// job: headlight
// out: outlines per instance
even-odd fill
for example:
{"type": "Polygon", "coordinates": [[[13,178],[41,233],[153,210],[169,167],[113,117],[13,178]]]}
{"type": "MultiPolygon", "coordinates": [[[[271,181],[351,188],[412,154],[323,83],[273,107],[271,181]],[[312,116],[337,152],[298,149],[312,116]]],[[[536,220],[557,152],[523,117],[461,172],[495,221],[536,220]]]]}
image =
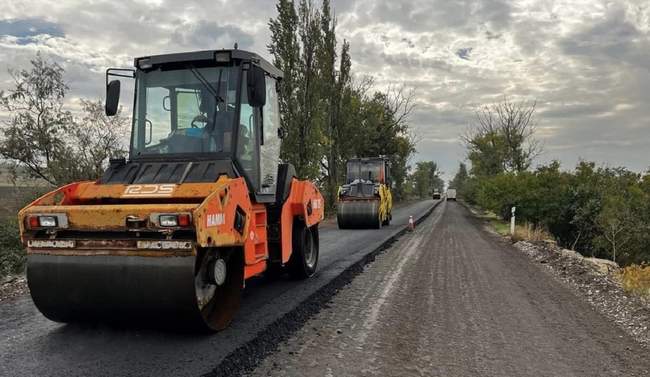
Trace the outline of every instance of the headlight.
{"type": "Polygon", "coordinates": [[[159,220],[159,222],[160,226],[165,227],[174,227],[178,226],[178,219],[177,215],[160,215],[159,220]]]}
{"type": "Polygon", "coordinates": [[[162,227],[186,227],[190,225],[190,214],[161,214],[158,218],[158,224],[162,227]]]}
{"type": "Polygon", "coordinates": [[[66,213],[49,213],[47,214],[39,214],[29,215],[26,220],[26,224],[30,229],[47,228],[68,228],[68,221],[66,213]]]}
{"type": "Polygon", "coordinates": [[[42,227],[56,227],[57,225],[57,218],[54,216],[39,216],[38,218],[39,226],[42,227]]]}

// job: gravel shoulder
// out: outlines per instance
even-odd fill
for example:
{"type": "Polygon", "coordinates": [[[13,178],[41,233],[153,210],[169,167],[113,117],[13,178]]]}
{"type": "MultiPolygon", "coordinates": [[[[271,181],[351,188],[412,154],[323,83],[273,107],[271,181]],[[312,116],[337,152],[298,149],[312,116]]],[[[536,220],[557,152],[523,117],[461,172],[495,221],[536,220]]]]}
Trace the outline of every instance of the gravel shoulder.
{"type": "Polygon", "coordinates": [[[615,276],[617,267],[611,267],[603,261],[592,258],[584,258],[578,253],[560,248],[551,242],[536,242],[518,241],[514,246],[540,265],[553,276],[564,283],[574,291],[577,296],[581,297],[592,305],[595,309],[608,318],[641,344],[647,351],[650,345],[650,303],[641,297],[628,294],[622,288],[620,283],[615,276]]]}
{"type": "Polygon", "coordinates": [[[415,376],[650,376],[650,360],[646,349],[563,283],[532,263],[528,256],[501,238],[484,230],[483,224],[458,203],[444,203],[414,231],[403,237],[382,254],[291,337],[279,345],[277,352],[263,360],[250,376],[364,376],[387,375],[415,376]]]}
{"type": "Polygon", "coordinates": [[[0,283],[0,302],[11,300],[11,299],[22,296],[28,293],[28,288],[25,276],[24,275],[19,275],[11,276],[4,278],[0,283]]]}

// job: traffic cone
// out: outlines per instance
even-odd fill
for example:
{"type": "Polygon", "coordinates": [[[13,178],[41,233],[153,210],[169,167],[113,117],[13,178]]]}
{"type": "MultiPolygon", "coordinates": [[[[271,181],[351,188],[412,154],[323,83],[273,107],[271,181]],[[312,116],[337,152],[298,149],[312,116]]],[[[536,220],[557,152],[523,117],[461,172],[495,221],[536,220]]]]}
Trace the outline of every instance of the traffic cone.
{"type": "Polygon", "coordinates": [[[412,214],[410,217],[409,215],[408,227],[409,231],[414,231],[415,227],[415,223],[414,222],[412,214]]]}

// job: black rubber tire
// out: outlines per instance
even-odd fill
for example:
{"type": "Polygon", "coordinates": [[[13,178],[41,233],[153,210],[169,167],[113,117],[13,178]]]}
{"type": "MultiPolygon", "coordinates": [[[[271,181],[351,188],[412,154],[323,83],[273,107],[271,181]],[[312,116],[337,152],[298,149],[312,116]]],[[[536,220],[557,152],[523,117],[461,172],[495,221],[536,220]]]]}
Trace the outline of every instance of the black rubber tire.
{"type": "Polygon", "coordinates": [[[386,219],[382,224],[383,226],[387,226],[390,225],[391,219],[392,219],[392,215],[390,214],[389,213],[386,219]]]}
{"type": "Polygon", "coordinates": [[[308,229],[302,221],[294,221],[292,232],[292,254],[288,263],[288,271],[291,278],[300,280],[310,278],[316,272],[319,255],[319,238],[317,224],[308,229]]]}
{"type": "MultiPolygon", "coordinates": [[[[227,261],[228,269],[226,280],[223,285],[218,287],[214,297],[201,311],[201,316],[203,319],[205,327],[200,330],[209,332],[220,331],[226,328],[232,321],[240,306],[244,277],[244,269],[243,250],[238,252],[236,251],[230,254],[227,261]]],[[[208,250],[203,258],[209,258],[211,253],[218,252],[218,250],[208,250]]]]}

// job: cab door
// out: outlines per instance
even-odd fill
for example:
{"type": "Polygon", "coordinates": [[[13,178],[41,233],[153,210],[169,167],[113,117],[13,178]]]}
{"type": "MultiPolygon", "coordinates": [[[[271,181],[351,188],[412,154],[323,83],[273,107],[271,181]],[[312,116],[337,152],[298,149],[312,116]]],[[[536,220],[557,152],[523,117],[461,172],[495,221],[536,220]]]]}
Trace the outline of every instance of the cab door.
{"type": "Polygon", "coordinates": [[[260,154],[261,158],[260,165],[260,187],[259,194],[266,195],[273,195],[273,199],[275,199],[276,188],[277,184],[278,168],[280,161],[280,156],[281,140],[279,136],[280,116],[278,97],[278,93],[276,89],[276,80],[269,76],[266,76],[266,103],[262,110],[262,127],[260,143],[260,154]]]}

